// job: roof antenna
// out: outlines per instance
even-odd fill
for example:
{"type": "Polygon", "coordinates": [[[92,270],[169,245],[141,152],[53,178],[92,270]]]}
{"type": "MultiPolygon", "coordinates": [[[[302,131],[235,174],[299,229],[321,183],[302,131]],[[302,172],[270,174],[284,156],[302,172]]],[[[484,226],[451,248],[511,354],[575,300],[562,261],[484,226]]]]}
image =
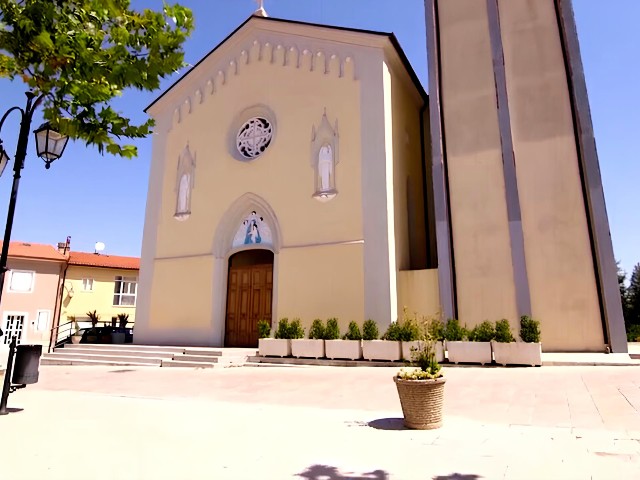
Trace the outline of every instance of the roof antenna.
{"type": "Polygon", "coordinates": [[[264,0],[254,0],[258,5],[258,9],[252,15],[264,17],[268,17],[268,15],[264,7],[264,0]]]}

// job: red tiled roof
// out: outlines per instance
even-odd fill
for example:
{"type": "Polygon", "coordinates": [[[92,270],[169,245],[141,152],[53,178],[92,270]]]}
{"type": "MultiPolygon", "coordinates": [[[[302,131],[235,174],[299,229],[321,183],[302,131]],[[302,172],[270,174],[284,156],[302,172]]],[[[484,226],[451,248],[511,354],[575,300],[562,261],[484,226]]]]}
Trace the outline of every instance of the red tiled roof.
{"type": "MultiPolygon", "coordinates": [[[[66,257],[58,252],[56,248],[51,245],[32,243],[17,241],[11,241],[9,247],[9,257],[29,258],[50,260],[65,261],[66,257]]],[[[0,242],[0,248],[2,248],[2,242],[0,242]]]]}
{"type": "Polygon", "coordinates": [[[85,266],[107,268],[112,268],[134,270],[139,270],[140,266],[140,257],[132,257],[116,256],[92,253],[70,251],[69,254],[69,265],[85,266]]]}

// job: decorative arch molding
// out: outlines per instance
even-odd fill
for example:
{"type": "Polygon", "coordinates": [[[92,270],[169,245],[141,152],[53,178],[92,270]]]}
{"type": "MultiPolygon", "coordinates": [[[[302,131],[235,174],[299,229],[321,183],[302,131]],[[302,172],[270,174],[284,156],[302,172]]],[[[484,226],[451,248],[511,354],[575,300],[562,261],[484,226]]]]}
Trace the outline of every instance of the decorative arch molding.
{"type": "Polygon", "coordinates": [[[252,212],[256,212],[257,217],[261,217],[263,222],[268,226],[270,233],[270,244],[260,246],[260,248],[267,248],[277,254],[282,246],[282,236],[278,220],[273,210],[266,200],[259,196],[253,193],[246,193],[234,201],[226,211],[219,223],[214,236],[213,249],[213,255],[217,258],[226,258],[232,250],[239,250],[247,248],[256,248],[258,245],[253,244],[239,247],[234,245],[234,240],[240,228],[243,224],[252,214],[252,212]]]}
{"type": "Polygon", "coordinates": [[[183,122],[185,118],[205,103],[208,97],[222,93],[224,87],[256,63],[264,63],[279,67],[298,69],[309,73],[355,81],[357,76],[353,56],[343,55],[329,49],[320,49],[307,46],[294,44],[286,45],[282,42],[264,41],[253,39],[239,46],[236,53],[219,60],[214,66],[209,69],[212,73],[208,76],[204,76],[193,88],[192,92],[184,96],[178,101],[173,110],[173,121],[172,126],[183,122]]]}

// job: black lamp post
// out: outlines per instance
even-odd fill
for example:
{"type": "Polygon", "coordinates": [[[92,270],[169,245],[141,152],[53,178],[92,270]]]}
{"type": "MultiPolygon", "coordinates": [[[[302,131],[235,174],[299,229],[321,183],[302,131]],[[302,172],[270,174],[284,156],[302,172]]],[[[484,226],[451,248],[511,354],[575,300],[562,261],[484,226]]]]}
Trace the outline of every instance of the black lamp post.
{"type": "MultiPolygon", "coordinates": [[[[7,269],[8,254],[20,179],[26,156],[30,130],[34,112],[43,100],[44,95],[37,97],[31,92],[26,92],[27,100],[25,108],[15,106],[9,109],[0,120],[0,133],[5,120],[12,111],[19,111],[21,115],[20,128],[15,156],[13,182],[7,217],[5,232],[0,257],[0,306],[4,287],[4,282],[7,269]]],[[[69,138],[53,130],[46,122],[35,131],[36,147],[38,156],[44,160],[46,169],[50,169],[50,164],[61,156],[69,138]]],[[[9,353],[0,403],[0,415],[7,413],[6,408],[7,400],[11,386],[11,376],[13,365],[13,358],[18,338],[14,336],[11,340],[9,353]]],[[[0,140],[0,176],[4,170],[10,159],[0,140]]],[[[3,332],[0,328],[0,337],[3,332]]]]}

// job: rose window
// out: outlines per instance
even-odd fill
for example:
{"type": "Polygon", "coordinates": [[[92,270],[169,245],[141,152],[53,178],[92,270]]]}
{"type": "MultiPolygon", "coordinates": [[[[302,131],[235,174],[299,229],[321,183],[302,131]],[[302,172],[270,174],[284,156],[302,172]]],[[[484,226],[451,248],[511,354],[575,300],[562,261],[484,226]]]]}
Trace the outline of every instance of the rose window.
{"type": "Polygon", "coordinates": [[[243,124],[238,132],[236,141],[237,149],[242,156],[247,159],[252,159],[256,158],[264,152],[271,143],[273,132],[273,128],[271,124],[267,119],[260,117],[254,117],[243,124]]]}

